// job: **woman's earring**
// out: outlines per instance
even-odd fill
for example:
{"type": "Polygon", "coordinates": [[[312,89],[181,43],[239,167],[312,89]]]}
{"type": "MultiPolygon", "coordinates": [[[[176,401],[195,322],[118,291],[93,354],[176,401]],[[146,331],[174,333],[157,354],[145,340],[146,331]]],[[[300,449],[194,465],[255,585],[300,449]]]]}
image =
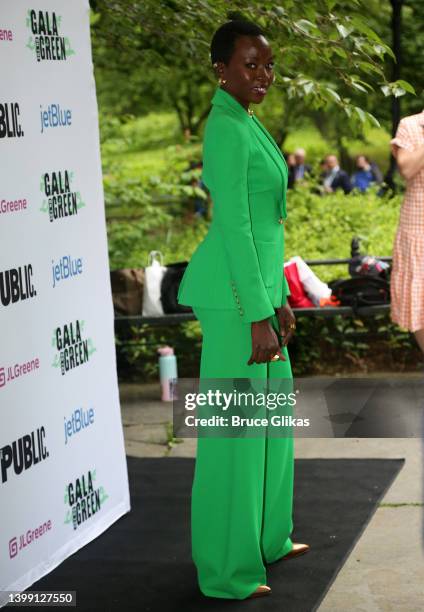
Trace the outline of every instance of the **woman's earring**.
{"type": "Polygon", "coordinates": [[[222,79],[220,76],[219,80],[219,84],[222,85],[226,83],[227,81],[226,79],[222,79]]]}

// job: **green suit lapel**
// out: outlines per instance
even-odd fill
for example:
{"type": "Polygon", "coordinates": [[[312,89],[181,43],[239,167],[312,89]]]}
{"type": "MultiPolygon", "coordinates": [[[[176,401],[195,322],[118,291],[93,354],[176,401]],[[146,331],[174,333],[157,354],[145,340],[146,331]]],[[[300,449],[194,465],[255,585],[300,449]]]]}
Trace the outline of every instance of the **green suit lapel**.
{"type": "MultiPolygon", "coordinates": [[[[277,166],[282,176],[283,185],[286,185],[288,170],[286,161],[281,151],[272,137],[255,115],[251,117],[241,104],[230,94],[218,86],[213,97],[210,104],[226,107],[238,115],[249,128],[253,131],[255,136],[260,142],[277,166]],[[258,132],[253,124],[253,121],[260,130],[262,137],[259,136],[258,132]]],[[[285,197],[282,195],[280,205],[281,216],[286,219],[285,197]]]]}
{"type": "MultiPolygon", "coordinates": [[[[282,176],[283,185],[286,185],[288,171],[288,167],[285,159],[276,142],[254,114],[252,119],[260,129],[263,136],[260,140],[262,144],[273,160],[276,164],[282,176]]],[[[285,198],[281,200],[280,209],[283,218],[286,218],[285,198]]],[[[256,130],[254,135],[258,136],[256,130]]]]}

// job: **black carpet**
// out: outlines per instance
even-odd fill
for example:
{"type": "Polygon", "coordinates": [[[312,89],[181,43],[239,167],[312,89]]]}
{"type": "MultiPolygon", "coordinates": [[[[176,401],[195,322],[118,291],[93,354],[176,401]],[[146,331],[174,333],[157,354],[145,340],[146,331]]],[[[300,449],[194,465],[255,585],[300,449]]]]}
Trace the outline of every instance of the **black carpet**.
{"type": "Polygon", "coordinates": [[[139,459],[128,457],[132,511],[120,519],[103,534],[70,557],[48,575],[34,584],[29,590],[77,590],[77,610],[91,611],[186,612],[233,610],[238,611],[253,610],[310,612],[318,606],[374,512],[378,503],[403,465],[404,459],[300,459],[295,461],[294,540],[311,544],[311,552],[298,558],[269,565],[267,575],[272,594],[262,598],[247,600],[227,600],[204,597],[198,589],[195,568],[191,561],[190,522],[190,498],[194,460],[181,458],[139,459]]]}

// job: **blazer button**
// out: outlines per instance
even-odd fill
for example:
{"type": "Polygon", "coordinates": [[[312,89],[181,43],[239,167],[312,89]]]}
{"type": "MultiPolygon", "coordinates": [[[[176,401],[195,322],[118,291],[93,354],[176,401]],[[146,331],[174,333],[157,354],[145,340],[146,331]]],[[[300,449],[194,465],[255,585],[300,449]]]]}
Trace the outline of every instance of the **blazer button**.
{"type": "Polygon", "coordinates": [[[283,224],[284,222],[284,220],[281,216],[278,221],[279,224],[283,224]]]}

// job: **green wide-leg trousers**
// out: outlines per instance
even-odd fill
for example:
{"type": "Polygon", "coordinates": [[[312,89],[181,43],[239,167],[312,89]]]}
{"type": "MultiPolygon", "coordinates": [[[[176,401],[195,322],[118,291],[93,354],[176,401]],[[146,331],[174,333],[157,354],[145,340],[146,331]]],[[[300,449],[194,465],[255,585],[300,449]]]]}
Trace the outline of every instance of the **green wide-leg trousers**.
{"type": "MultiPolygon", "coordinates": [[[[213,597],[243,599],[247,597],[261,584],[266,584],[266,564],[277,560],[292,550],[291,532],[293,528],[292,517],[293,485],[293,437],[265,437],[198,437],[195,470],[192,489],[191,512],[192,555],[197,571],[199,587],[204,595],[213,597]]],[[[230,378],[251,379],[293,379],[287,348],[281,349],[287,361],[247,365],[251,352],[251,325],[241,322],[238,310],[220,310],[193,307],[194,312],[201,325],[203,338],[200,373],[200,379],[230,378]]],[[[277,329],[277,318],[273,317],[273,326],[277,329]]]]}

